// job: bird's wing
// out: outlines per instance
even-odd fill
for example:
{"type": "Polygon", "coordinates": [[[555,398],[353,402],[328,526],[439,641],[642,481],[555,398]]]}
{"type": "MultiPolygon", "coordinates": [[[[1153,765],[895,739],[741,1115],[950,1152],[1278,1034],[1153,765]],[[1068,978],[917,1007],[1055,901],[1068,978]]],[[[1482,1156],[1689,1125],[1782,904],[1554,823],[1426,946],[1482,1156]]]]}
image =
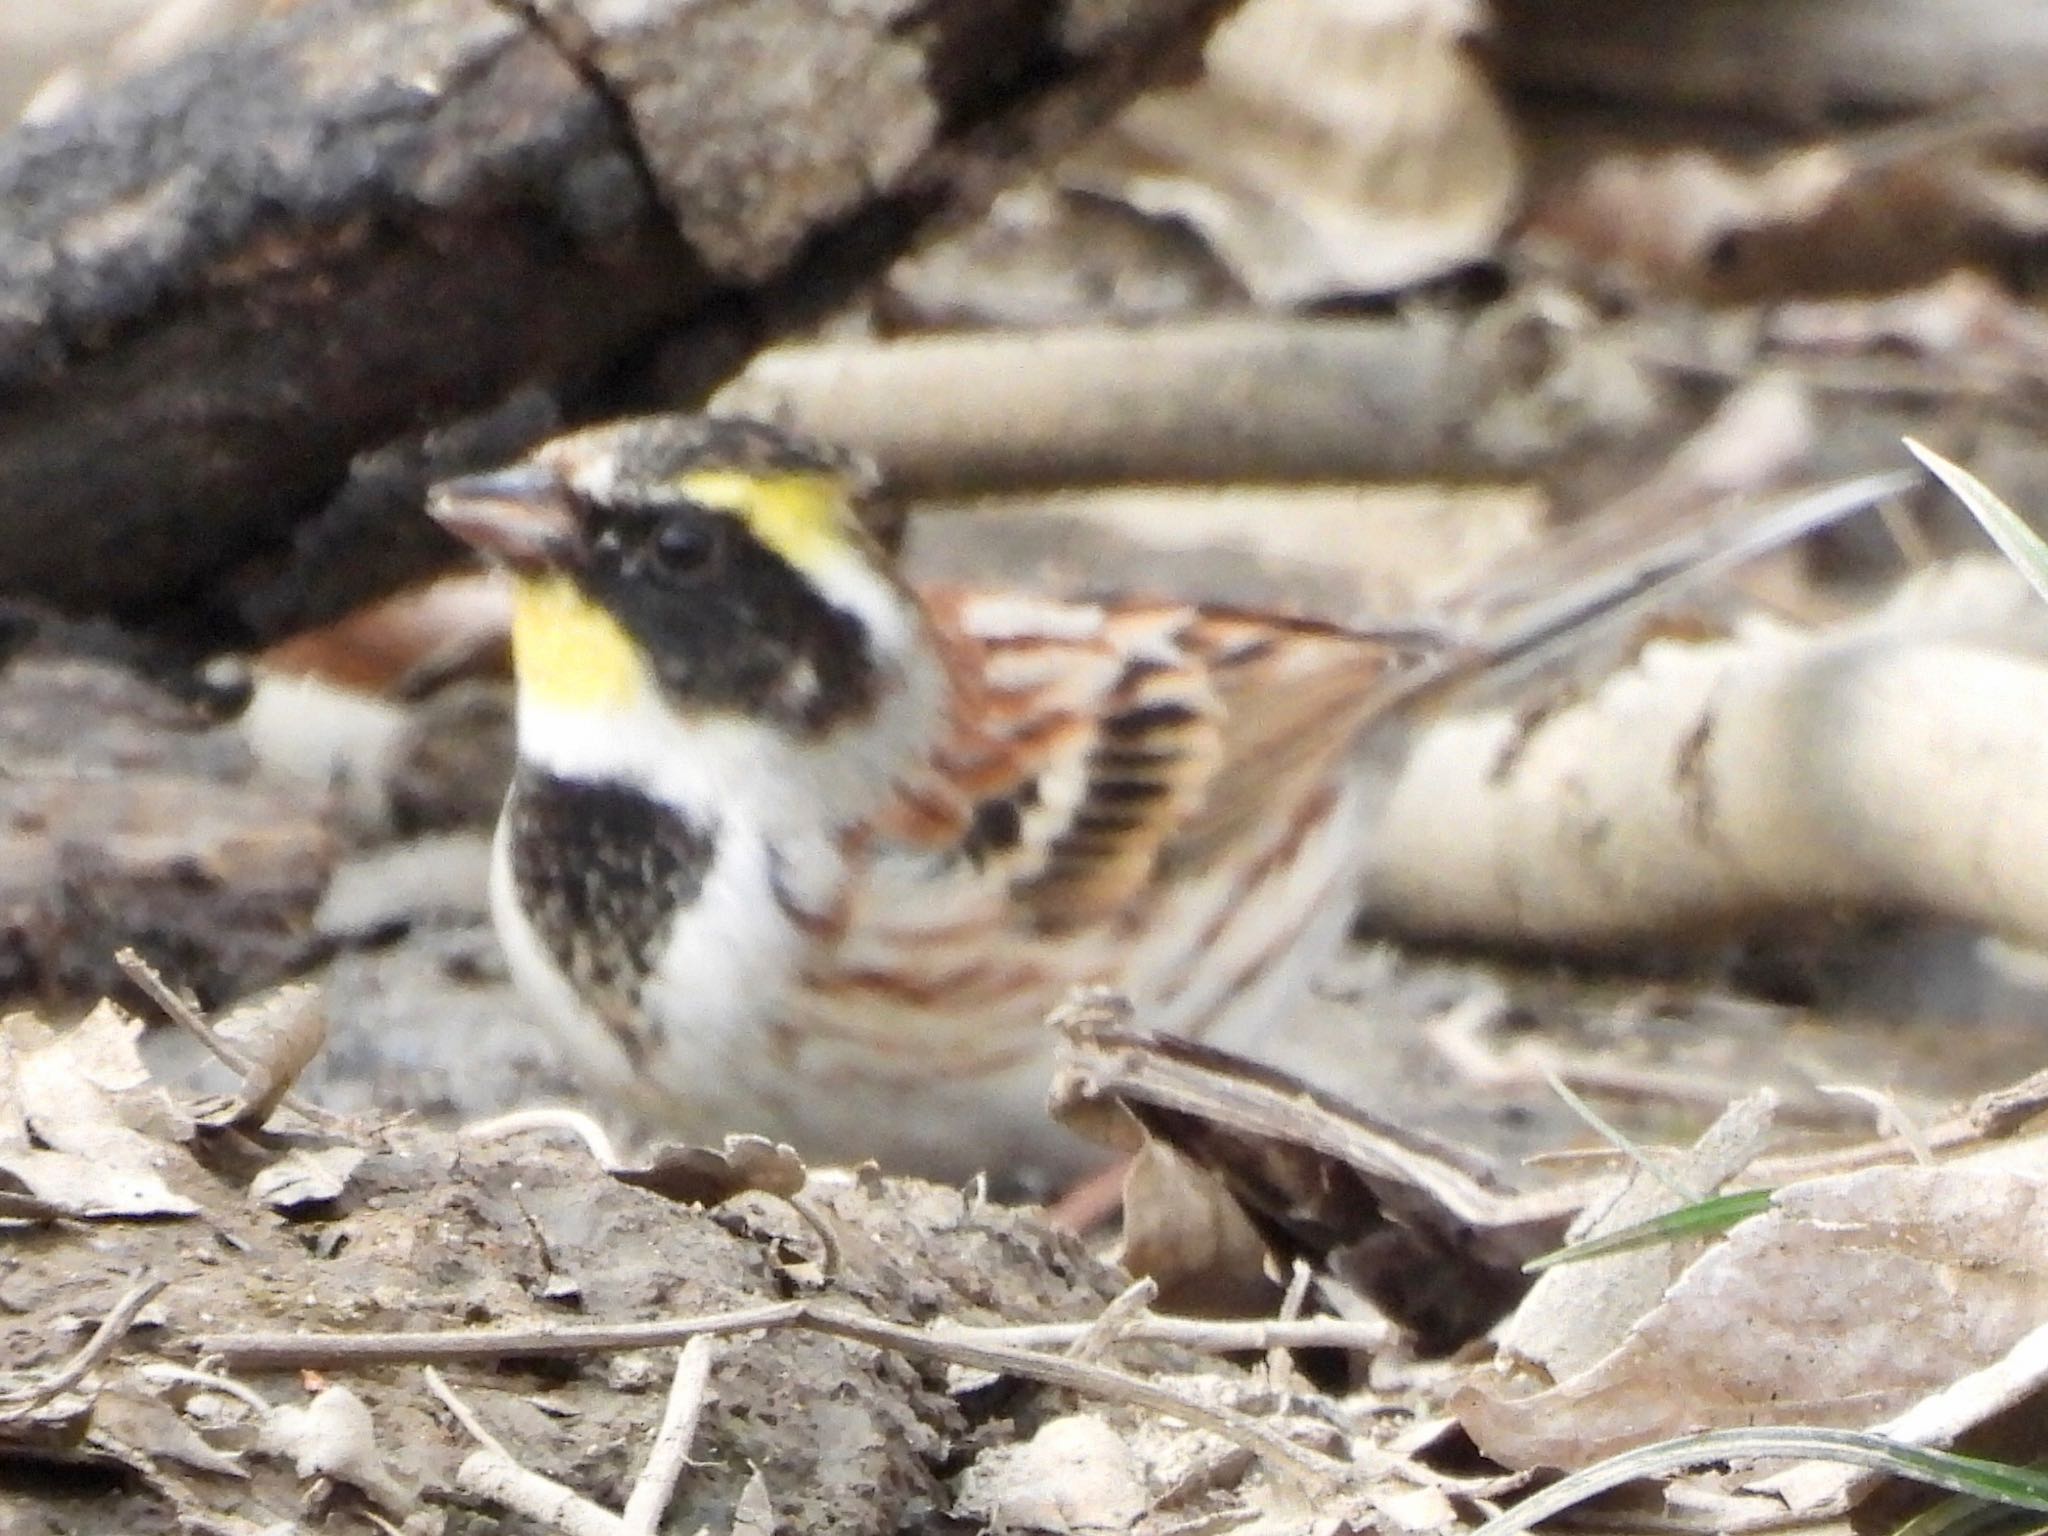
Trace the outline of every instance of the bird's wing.
{"type": "Polygon", "coordinates": [[[1222,748],[1199,805],[1166,843],[1161,856],[1175,869],[1204,869],[1245,842],[1262,820],[1282,817],[1329,782],[1355,744],[1358,731],[1392,694],[1384,685],[1436,653],[1438,641],[1417,632],[1362,632],[1317,622],[1209,608],[1196,614],[1183,639],[1193,667],[1203,673],[1218,702],[1222,748]]]}
{"type": "Polygon", "coordinates": [[[950,833],[930,824],[991,877],[1006,881],[1017,910],[1042,932],[1071,931],[1124,911],[1166,870],[1199,869],[1224,856],[1263,818],[1283,816],[1334,769],[1387,673],[1411,653],[1401,643],[1305,621],[1173,604],[1067,602],[1002,594],[931,594],[930,612],[953,662],[960,707],[951,738],[934,758],[935,780],[910,796],[928,807],[954,796],[950,833]]]}

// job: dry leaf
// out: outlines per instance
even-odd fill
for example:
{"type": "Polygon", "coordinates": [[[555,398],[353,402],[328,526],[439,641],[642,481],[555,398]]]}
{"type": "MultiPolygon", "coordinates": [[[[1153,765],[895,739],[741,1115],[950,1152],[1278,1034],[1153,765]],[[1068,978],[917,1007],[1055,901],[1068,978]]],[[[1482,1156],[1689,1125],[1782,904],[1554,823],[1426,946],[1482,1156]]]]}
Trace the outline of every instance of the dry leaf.
{"type": "Polygon", "coordinates": [[[1214,1316],[1268,1316],[1281,1293],[1266,1269],[1267,1246],[1240,1205],[1219,1180],[1162,1143],[1149,1140],[1129,1165],[1124,1178],[1122,1239],[1118,1259],[1132,1275],[1153,1280],[1159,1286],[1159,1306],[1167,1312],[1214,1316]]]}
{"type": "Polygon", "coordinates": [[[1832,139],[1748,164],[1697,149],[1607,156],[1594,161],[1576,180],[1541,196],[1525,224],[1530,243],[1597,269],[1607,282],[1638,291],[1661,291],[1729,302],[1851,292],[1875,293],[1932,282],[1955,266],[1976,265],[2003,271],[2005,258],[2038,242],[2045,222],[2040,180],[1989,161],[1982,146],[1931,131],[1920,141],[1832,139]]]}
{"type": "Polygon", "coordinates": [[[720,1148],[667,1143],[653,1148],[645,1165],[609,1167],[607,1171],[624,1183],[647,1189],[677,1202],[711,1206],[744,1192],[757,1191],[786,1198],[803,1190],[808,1170],[792,1148],[755,1134],[728,1135],[720,1148]]]}
{"type": "Polygon", "coordinates": [[[1516,204],[1522,176],[1507,120],[1468,49],[1477,9],[1463,0],[1255,0],[1223,23],[1209,41],[1202,80],[1184,89],[1154,91],[1131,105],[1110,131],[1062,168],[1063,179],[1195,226],[1258,301],[1273,306],[1400,289],[1490,255],[1516,204]]]}
{"type": "MultiPolygon", "coordinates": [[[[1904,1445],[1948,1447],[1964,1432],[2036,1398],[2048,1380],[2048,1324],[2036,1327],[1989,1367],[1967,1375],[1875,1429],[1877,1433],[1904,1445]]],[[[1872,1469],[1847,1467],[1837,1462],[1816,1461],[1797,1465],[1757,1479],[1750,1487],[1780,1497],[1791,1512],[1809,1518],[1845,1510],[1860,1494],[1886,1476],[1872,1469]]]]}
{"type": "Polygon", "coordinates": [[[289,1213],[304,1207],[326,1204],[340,1198],[350,1177],[367,1155],[360,1149],[349,1145],[316,1149],[296,1149],[258,1173],[249,1184],[249,1197],[275,1210],[289,1213]]]}
{"type": "Polygon", "coordinates": [[[757,1467],[750,1476],[734,1506],[729,1536],[774,1536],[777,1526],[773,1506],[764,1477],[757,1467]]]}
{"type": "Polygon", "coordinates": [[[2048,1265],[2048,1148],[2026,1147],[2032,1166],[2020,1168],[1976,1160],[1932,1167],[1880,1167],[1781,1189],[1771,1210],[1738,1226],[1687,1271],[1609,1355],[1547,1390],[1519,1398],[1502,1396],[1500,1380],[1476,1376],[1452,1406],[1484,1453],[1508,1467],[1581,1467],[1635,1445],[1704,1428],[1772,1423],[1870,1427],[1996,1360],[2048,1316],[2038,1277],[2048,1265]]]}
{"type": "Polygon", "coordinates": [[[328,1022],[323,991],[315,985],[285,985],[239,1006],[214,1024],[215,1034],[242,1056],[242,1078],[233,1101],[205,1117],[207,1125],[250,1129],[264,1124],[326,1041],[328,1022]]]}
{"type": "Polygon", "coordinates": [[[1510,1196],[1456,1148],[1366,1113],[1285,1074],[1191,1041],[1131,1031],[1129,1005],[1112,993],[1080,992],[1052,1016],[1060,1039],[1051,1110],[1064,1123],[1084,1134],[1121,1136],[1130,1121],[1221,1181],[1283,1258],[1302,1258],[1369,1298],[1389,1316],[1415,1332],[1424,1351],[1447,1351],[1491,1326],[1529,1288],[1521,1264],[1559,1242],[1578,1196],[1510,1196]]]}
{"type": "Polygon", "coordinates": [[[170,1189],[158,1170],[185,1156],[173,1138],[190,1134],[190,1124],[150,1081],[135,1048],[142,1025],[110,1003],[103,1003],[75,1027],[61,1033],[24,1014],[0,1020],[0,1192],[26,1198],[27,1204],[9,1203],[7,1214],[39,1220],[55,1215],[94,1218],[191,1215],[200,1207],[170,1189]]]}
{"type": "Polygon", "coordinates": [[[140,1377],[130,1377],[95,1394],[93,1406],[93,1427],[97,1435],[108,1435],[121,1444],[155,1458],[165,1458],[220,1476],[244,1478],[248,1475],[233,1457],[216,1450],[185,1420],[176,1407],[152,1391],[140,1377]]]}
{"type": "MultiPolygon", "coordinates": [[[[1697,1254],[1698,1244],[1667,1244],[1547,1270],[1497,1334],[1502,1361],[1532,1365],[1546,1382],[1565,1379],[1589,1367],[1616,1347],[1697,1254]]],[[[1686,1154],[1665,1169],[1667,1178],[1699,1199],[1719,1192],[1723,1184],[1754,1162],[1769,1137],[1776,1096],[1765,1090],[1731,1106],[1686,1154]]],[[[1580,1241],[1634,1225],[1686,1203],[1664,1182],[1639,1169],[1612,1197],[1585,1212],[1568,1233],[1571,1241],[1580,1241]]]]}
{"type": "Polygon", "coordinates": [[[376,1444],[374,1425],[367,1405],[346,1386],[332,1386],[321,1391],[304,1407],[275,1407],[262,1426],[259,1442],[264,1451],[291,1459],[300,1478],[326,1477],[355,1486],[388,1511],[403,1515],[417,1502],[387,1470],[376,1444]]]}
{"type": "Polygon", "coordinates": [[[86,1219],[186,1216],[199,1213],[199,1205],[171,1191],[157,1175],[147,1169],[112,1167],[88,1157],[33,1148],[0,1149],[0,1194],[25,1199],[30,1204],[0,1203],[0,1214],[26,1219],[44,1220],[59,1216],[86,1219]]]}

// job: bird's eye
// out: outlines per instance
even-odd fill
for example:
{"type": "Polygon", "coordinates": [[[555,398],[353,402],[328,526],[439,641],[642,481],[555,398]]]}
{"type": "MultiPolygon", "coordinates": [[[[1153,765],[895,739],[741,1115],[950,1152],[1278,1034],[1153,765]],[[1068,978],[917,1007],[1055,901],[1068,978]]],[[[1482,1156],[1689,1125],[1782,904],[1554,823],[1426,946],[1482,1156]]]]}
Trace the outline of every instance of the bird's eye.
{"type": "Polygon", "coordinates": [[[672,577],[685,577],[700,574],[712,564],[717,553],[718,538],[716,528],[706,521],[692,518],[662,523],[652,534],[647,546],[653,566],[663,574],[672,577]]]}

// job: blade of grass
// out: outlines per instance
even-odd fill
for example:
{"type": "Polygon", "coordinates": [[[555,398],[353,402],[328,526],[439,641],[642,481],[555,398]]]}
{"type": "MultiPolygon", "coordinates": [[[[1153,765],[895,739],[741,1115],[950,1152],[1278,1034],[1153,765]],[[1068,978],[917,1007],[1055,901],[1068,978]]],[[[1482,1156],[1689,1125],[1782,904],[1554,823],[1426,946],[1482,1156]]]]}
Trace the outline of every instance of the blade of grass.
{"type": "Polygon", "coordinates": [[[1995,1462],[1906,1445],[1864,1432],[1821,1428],[1780,1427],[1715,1430],[1668,1440],[1624,1452],[1542,1490],[1477,1529],[1473,1536],[1514,1536],[1597,1495],[1640,1478],[1672,1474],[1701,1464],[1739,1459],[1817,1459],[1861,1467],[2013,1507],[2048,1512],[2048,1474],[1995,1462]]]}
{"type": "Polygon", "coordinates": [[[1911,437],[1903,439],[1905,447],[1965,505],[2003,553],[2016,566],[2041,598],[2048,599],[2048,545],[2011,506],[1971,473],[1911,437]]]}
{"type": "MultiPolygon", "coordinates": [[[[2045,1527],[2037,1514],[1964,1494],[1951,1494],[1926,1508],[1897,1527],[1890,1536],[2031,1536],[2045,1527]]],[[[2031,1464],[2038,1471],[2048,1467],[2048,1462],[2031,1464]]]]}
{"type": "Polygon", "coordinates": [[[1686,1187],[1618,1127],[1609,1122],[1567,1084],[1556,1070],[1546,1067],[1542,1074],[1551,1091],[1583,1122],[1680,1201],[1691,1203],[1701,1198],[1697,1190],[1686,1187]]]}
{"type": "Polygon", "coordinates": [[[1744,1219],[1767,1210],[1776,1191],[1759,1189],[1711,1197],[1583,1242],[1550,1251],[1524,1263],[1524,1272],[1535,1273],[1549,1268],[1678,1241],[1725,1232],[1744,1219]]]}

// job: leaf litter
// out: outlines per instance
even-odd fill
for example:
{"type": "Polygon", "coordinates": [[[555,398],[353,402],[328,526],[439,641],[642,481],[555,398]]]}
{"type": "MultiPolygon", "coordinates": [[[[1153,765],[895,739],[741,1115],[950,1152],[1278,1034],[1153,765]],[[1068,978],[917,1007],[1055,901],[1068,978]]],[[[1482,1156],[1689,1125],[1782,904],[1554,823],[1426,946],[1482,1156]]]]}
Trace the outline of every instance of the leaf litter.
{"type": "MultiPolygon", "coordinates": [[[[128,1529],[232,1529],[303,1517],[446,1531],[491,1508],[560,1532],[638,1532],[672,1496],[687,1528],[758,1525],[764,1498],[787,1529],[892,1530],[948,1515],[1006,1529],[1069,1532],[1440,1530],[1472,1525],[1528,1472],[1601,1468],[1715,1426],[1795,1425],[1816,1449],[1813,1425],[1874,1432],[1903,1446],[1947,1447],[2035,1400],[2048,1360],[2038,1275],[2048,1260],[2047,1158],[2023,1111],[1979,1117],[2002,1134],[1922,1164],[1894,1137],[1887,1162],[1780,1184],[1767,1209],[1718,1239],[1554,1267],[1490,1330],[1482,1321],[1437,1359],[1378,1311],[1342,1238],[1318,1253],[1296,1211],[1286,1246],[1301,1263],[1285,1317],[1265,1325],[1283,1355],[1241,1367],[1218,1356],[1257,1345],[1242,1325],[1164,1316],[1079,1245],[1021,1211],[912,1181],[810,1170],[794,1192],[783,1159],[761,1160],[773,1190],[710,1189],[710,1203],[664,1198],[572,1144],[300,1117],[209,1128],[138,1065],[134,1019],[108,1004],[66,1032],[20,1015],[9,1021],[9,1117],[29,1140],[57,1108],[81,1118],[59,1141],[94,1148],[113,1170],[165,1168],[187,1210],[16,1223],[7,1336],[20,1363],[0,1384],[0,1444],[10,1460],[122,1468],[100,1496],[128,1529]],[[1484,1460],[1440,1460],[1446,1411],[1484,1460]],[[1307,1299],[1341,1318],[1289,1317],[1307,1299]],[[311,1198],[276,1198],[316,1175],[311,1198]],[[675,1367],[626,1368],[672,1351],[675,1367]]],[[[1435,1222],[1439,1251],[1494,1249],[1528,1205],[1461,1206],[1473,1189],[1412,1146],[1390,1166],[1368,1116],[1220,1056],[1160,1044],[1179,1077],[1124,1070],[1134,1096],[1165,1080],[1239,1086],[1234,1136],[1265,1114],[1263,1166],[1326,1182],[1342,1164],[1404,1222],[1435,1222]]],[[[1769,1097],[1735,1107],[1689,1154],[1645,1149],[1657,1166],[1550,1191],[1575,1232],[1595,1232],[1745,1179],[1768,1135],[1769,1097]]],[[[1834,1518],[1880,1485],[1867,1465],[1681,1474],[1662,1488],[1672,1517],[1834,1518]]],[[[1216,1175],[1219,1140],[1154,1112],[1135,1123],[1216,1175]]],[[[1255,1229],[1278,1234],[1271,1201],[1243,1212],[1255,1229]]],[[[1142,1058],[1144,1037],[1120,1034],[1115,1052],[1142,1058]]],[[[1098,1074],[1098,1100],[1124,1090],[1098,1074]]]]}

